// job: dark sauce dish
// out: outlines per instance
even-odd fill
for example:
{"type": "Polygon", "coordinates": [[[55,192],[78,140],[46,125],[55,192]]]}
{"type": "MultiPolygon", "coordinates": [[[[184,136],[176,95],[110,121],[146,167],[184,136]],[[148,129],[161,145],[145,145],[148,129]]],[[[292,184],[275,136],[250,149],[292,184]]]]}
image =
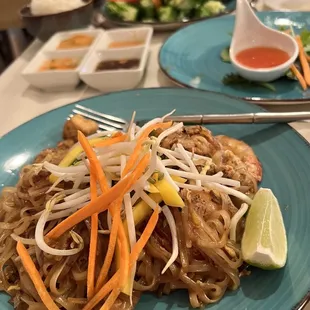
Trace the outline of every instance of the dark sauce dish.
{"type": "Polygon", "coordinates": [[[134,70],[139,68],[140,63],[140,59],[136,58],[132,58],[130,59],[108,60],[104,60],[100,62],[99,63],[97,66],[95,71],[97,72],[104,71],[123,70],[134,70]]]}

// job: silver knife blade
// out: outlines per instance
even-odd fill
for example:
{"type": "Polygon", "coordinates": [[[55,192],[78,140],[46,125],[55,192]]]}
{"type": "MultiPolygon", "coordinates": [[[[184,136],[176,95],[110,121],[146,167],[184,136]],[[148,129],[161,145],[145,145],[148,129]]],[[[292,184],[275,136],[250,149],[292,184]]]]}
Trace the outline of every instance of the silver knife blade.
{"type": "Polygon", "coordinates": [[[208,114],[188,115],[170,116],[165,119],[167,120],[177,122],[183,122],[187,124],[240,124],[263,123],[287,123],[297,121],[306,120],[310,120],[310,112],[258,112],[256,113],[232,114],[208,114]]]}

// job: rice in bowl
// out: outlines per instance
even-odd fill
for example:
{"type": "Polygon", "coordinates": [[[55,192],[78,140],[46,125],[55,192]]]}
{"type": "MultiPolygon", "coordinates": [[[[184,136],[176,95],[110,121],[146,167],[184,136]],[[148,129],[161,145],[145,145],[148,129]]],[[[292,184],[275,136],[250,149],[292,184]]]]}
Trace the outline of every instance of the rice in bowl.
{"type": "Polygon", "coordinates": [[[73,10],[83,6],[86,4],[83,0],[32,0],[30,4],[30,8],[32,15],[37,16],[48,15],[60,13],[73,10]]]}

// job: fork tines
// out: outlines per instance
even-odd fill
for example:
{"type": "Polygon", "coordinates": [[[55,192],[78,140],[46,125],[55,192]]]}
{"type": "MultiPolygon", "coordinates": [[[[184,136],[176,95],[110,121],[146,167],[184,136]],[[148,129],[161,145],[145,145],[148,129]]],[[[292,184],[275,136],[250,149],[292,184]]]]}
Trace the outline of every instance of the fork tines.
{"type": "Polygon", "coordinates": [[[127,121],[121,118],[106,114],[99,112],[83,106],[79,104],[76,104],[74,109],[72,110],[73,114],[69,116],[71,117],[75,114],[78,114],[86,118],[93,120],[97,122],[100,129],[105,130],[126,130],[126,129],[128,125],[127,121]]]}

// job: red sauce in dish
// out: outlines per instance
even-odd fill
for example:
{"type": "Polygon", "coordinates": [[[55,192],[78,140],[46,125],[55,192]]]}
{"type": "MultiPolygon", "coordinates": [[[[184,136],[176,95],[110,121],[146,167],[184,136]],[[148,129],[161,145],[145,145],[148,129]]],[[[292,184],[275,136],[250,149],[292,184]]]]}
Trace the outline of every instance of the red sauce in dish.
{"type": "Polygon", "coordinates": [[[287,52],[277,48],[260,46],[262,47],[257,47],[246,49],[240,52],[236,56],[236,60],[241,64],[248,67],[257,69],[262,68],[269,68],[278,66],[286,62],[290,58],[287,52]]]}

